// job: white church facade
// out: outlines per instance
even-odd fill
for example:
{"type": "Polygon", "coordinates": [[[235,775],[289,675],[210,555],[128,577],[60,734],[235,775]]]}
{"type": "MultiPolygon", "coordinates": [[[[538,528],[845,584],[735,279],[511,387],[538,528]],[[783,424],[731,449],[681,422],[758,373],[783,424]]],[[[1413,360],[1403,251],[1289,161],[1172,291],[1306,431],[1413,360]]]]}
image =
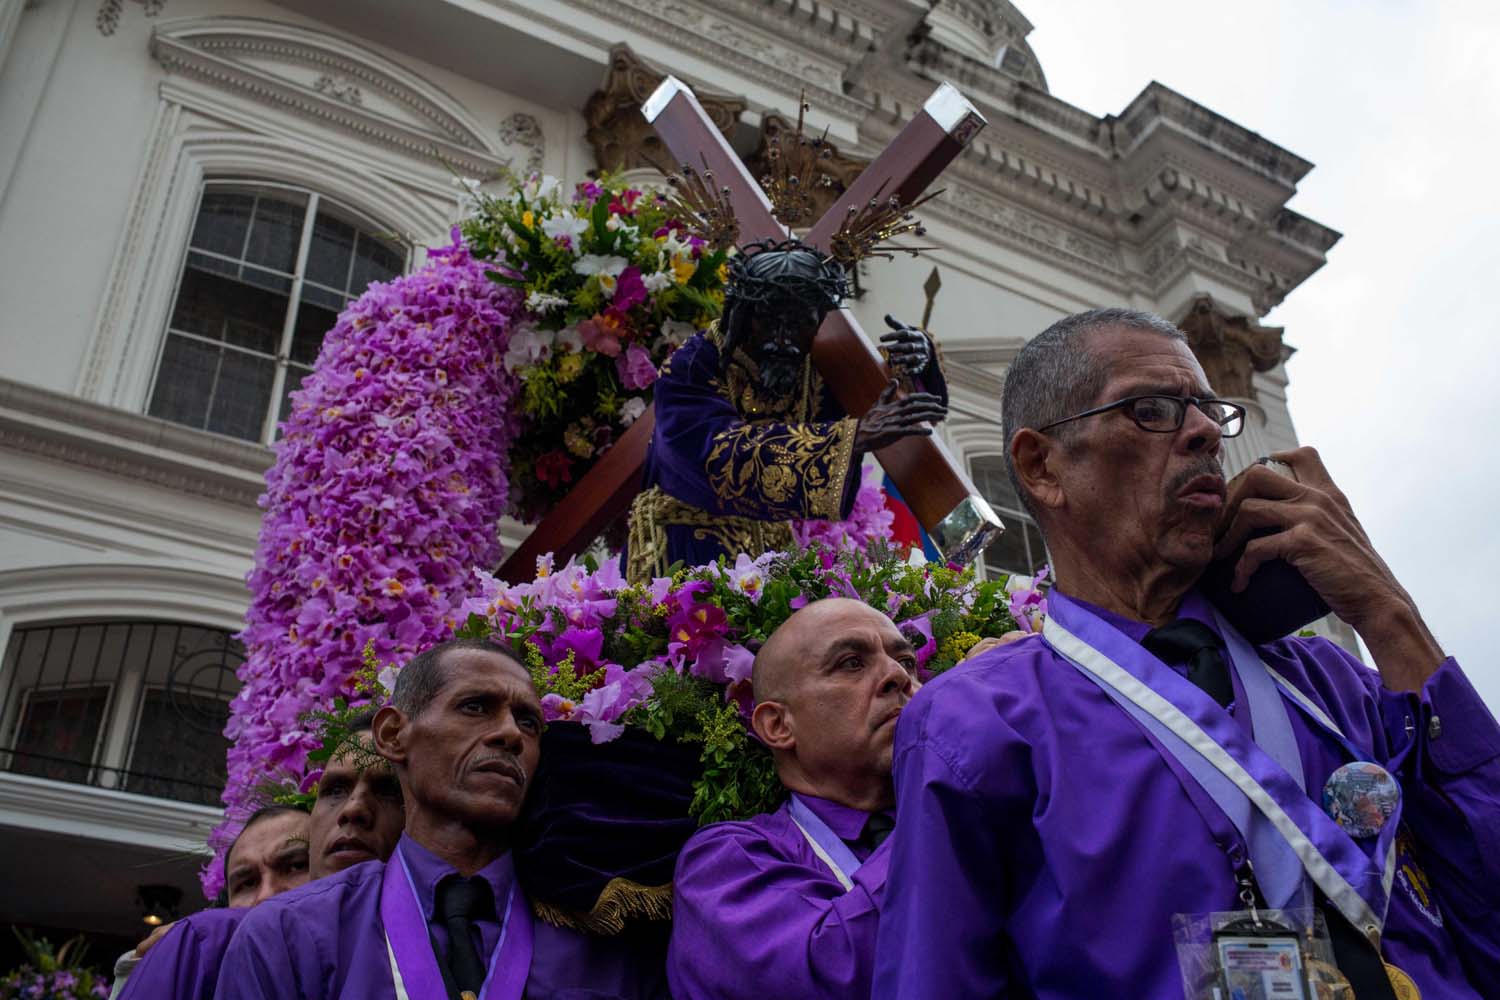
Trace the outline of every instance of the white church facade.
{"type": "Polygon", "coordinates": [[[805,93],[809,122],[838,148],[832,169],[851,178],[943,80],[955,84],[989,120],[921,211],[935,254],[863,265],[853,310],[869,330],[887,313],[915,321],[933,265],[942,279],[929,324],[944,354],[954,401],[941,435],[1010,528],[985,557],[985,570],[1031,572],[1046,560],[1004,477],[998,407],[1005,366],[1025,339],[1065,314],[1106,304],[1148,309],[1182,324],[1218,391],[1250,408],[1249,428],[1230,453],[1233,466],[1297,442],[1286,404],[1288,342],[1258,321],[1321,266],[1339,234],[1285,207],[1311,163],[1156,83],[1102,120],[1050,93],[1021,11],[1002,0],[732,0],[7,0],[0,12],[0,732],[0,921],[135,939],[149,908],[197,909],[194,850],[217,821],[225,720],[259,521],[257,502],[282,409],[342,306],[367,284],[415,268],[462,212],[454,179],[539,171],[574,182],[599,169],[648,173],[661,156],[639,105],[667,72],[693,85],[740,152],[753,164],[769,130],[784,126],[805,93]]]}

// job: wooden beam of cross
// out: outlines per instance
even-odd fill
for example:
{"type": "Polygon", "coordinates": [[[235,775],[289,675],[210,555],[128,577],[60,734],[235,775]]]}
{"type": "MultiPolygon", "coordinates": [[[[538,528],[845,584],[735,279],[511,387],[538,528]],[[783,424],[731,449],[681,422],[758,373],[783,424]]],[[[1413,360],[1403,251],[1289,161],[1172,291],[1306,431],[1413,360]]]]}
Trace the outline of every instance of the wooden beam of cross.
{"type": "MultiPolygon", "coordinates": [[[[983,118],[955,88],[944,83],[804,238],[807,244],[825,249],[847,214],[873,200],[895,199],[911,205],[986,123],[983,118]]],[[[1001,523],[936,435],[903,438],[875,454],[915,515],[949,560],[965,563],[1002,529],[1001,523]]],[[[551,551],[560,561],[578,553],[612,520],[624,513],[638,490],[655,420],[649,409],[539,524],[500,569],[501,577],[515,583],[533,577],[536,558],[551,551]]],[[[688,87],[669,76],[641,108],[677,161],[713,174],[715,186],[727,188],[743,242],[787,238],[788,229],[775,219],[769,199],[688,87]]],[[[812,355],[818,370],[846,412],[863,416],[890,379],[886,367],[847,308],[828,314],[813,342],[812,355]]]]}

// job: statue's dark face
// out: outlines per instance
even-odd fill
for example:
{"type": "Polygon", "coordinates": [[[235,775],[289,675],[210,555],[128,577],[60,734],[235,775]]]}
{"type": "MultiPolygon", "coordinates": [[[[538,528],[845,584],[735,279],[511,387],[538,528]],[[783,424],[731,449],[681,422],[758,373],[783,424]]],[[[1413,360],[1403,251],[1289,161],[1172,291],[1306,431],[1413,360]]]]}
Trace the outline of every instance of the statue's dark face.
{"type": "Polygon", "coordinates": [[[758,366],[761,384],[774,395],[785,395],[797,392],[804,368],[804,362],[824,314],[821,309],[799,298],[778,298],[754,305],[749,318],[746,349],[758,366]]]}

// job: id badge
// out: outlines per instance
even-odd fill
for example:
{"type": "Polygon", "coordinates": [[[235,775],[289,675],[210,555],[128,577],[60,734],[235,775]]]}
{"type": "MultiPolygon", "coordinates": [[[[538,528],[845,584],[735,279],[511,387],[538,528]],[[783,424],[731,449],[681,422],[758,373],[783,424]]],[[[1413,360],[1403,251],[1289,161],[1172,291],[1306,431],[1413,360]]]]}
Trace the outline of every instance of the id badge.
{"type": "Polygon", "coordinates": [[[1220,984],[1225,1000],[1308,1000],[1300,941],[1295,933],[1288,930],[1281,932],[1238,933],[1221,931],[1214,936],[1214,944],[1220,976],[1220,984]]]}

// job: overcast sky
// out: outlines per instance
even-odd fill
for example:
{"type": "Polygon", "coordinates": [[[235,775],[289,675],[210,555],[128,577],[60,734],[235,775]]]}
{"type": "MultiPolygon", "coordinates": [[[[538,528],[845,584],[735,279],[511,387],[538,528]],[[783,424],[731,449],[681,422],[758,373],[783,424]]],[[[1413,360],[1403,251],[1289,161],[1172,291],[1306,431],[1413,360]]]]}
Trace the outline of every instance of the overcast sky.
{"type": "Polygon", "coordinates": [[[1291,411],[1301,442],[1316,445],[1376,545],[1449,653],[1457,657],[1493,710],[1500,712],[1500,626],[1491,588],[1500,562],[1499,365],[1495,355],[1500,312],[1500,58],[1500,8],[1469,0],[1421,3],[1386,0],[1268,0],[1234,4],[1199,0],[1022,0],[1017,5],[1036,27],[1030,38],[1053,94],[1095,114],[1118,114],[1153,78],[1316,164],[1289,206],[1345,234],[1325,265],[1267,317],[1298,351],[1289,363],[1291,411]]]}

